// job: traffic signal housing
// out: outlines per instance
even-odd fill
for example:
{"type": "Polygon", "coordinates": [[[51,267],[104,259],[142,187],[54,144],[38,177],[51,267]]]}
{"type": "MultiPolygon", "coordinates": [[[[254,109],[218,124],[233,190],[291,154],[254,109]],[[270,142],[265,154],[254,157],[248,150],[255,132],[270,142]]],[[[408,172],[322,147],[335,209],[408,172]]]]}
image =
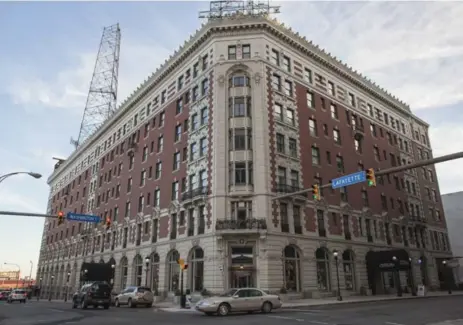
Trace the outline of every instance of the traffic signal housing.
{"type": "Polygon", "coordinates": [[[375,172],[373,168],[371,168],[366,171],[366,176],[367,182],[369,187],[375,187],[376,185],[376,181],[375,172]]]}
{"type": "Polygon", "coordinates": [[[188,264],[185,264],[185,262],[183,258],[179,258],[177,261],[177,262],[179,265],[181,270],[184,270],[188,268],[188,264]]]}
{"type": "Polygon", "coordinates": [[[58,225],[61,225],[64,221],[64,213],[61,211],[59,211],[57,216],[58,218],[58,225]]]}
{"type": "Polygon", "coordinates": [[[319,200],[321,199],[320,197],[319,186],[318,184],[315,184],[313,185],[312,186],[313,199],[315,200],[319,200]]]}
{"type": "Polygon", "coordinates": [[[106,217],[105,224],[106,231],[107,230],[109,230],[111,225],[111,221],[110,217],[106,217]]]}

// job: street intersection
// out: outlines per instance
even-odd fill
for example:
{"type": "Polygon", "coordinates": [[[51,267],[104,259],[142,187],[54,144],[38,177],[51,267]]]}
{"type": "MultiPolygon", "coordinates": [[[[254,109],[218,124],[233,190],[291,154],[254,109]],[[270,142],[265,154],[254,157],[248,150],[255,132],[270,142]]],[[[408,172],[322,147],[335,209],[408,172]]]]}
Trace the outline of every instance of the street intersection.
{"type": "Polygon", "coordinates": [[[192,310],[180,312],[167,312],[156,309],[137,308],[133,309],[125,308],[112,308],[108,310],[90,308],[89,310],[72,309],[70,303],[39,301],[32,301],[25,304],[7,304],[0,301],[0,325],[112,325],[134,323],[138,325],[151,324],[169,325],[188,324],[215,325],[220,319],[221,325],[234,325],[238,322],[245,325],[389,325],[463,325],[463,296],[448,296],[423,299],[399,300],[362,303],[355,303],[282,309],[268,314],[238,314],[222,318],[205,316],[192,310]]]}

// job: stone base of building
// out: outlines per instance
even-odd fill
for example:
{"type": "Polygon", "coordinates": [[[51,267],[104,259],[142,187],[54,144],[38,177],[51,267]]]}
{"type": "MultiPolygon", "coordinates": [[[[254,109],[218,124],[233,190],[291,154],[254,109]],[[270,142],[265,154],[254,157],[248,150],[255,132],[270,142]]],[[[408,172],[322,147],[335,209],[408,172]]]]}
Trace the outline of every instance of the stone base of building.
{"type": "MultiPolygon", "coordinates": [[[[83,261],[108,262],[115,263],[114,272],[114,291],[118,292],[127,285],[147,285],[156,290],[159,296],[168,299],[173,299],[180,289],[181,272],[177,263],[178,258],[182,257],[189,266],[183,273],[184,289],[204,295],[219,293],[231,288],[244,287],[255,287],[290,298],[323,298],[335,295],[339,286],[344,295],[368,295],[372,293],[367,270],[366,256],[369,251],[383,251],[402,248],[391,248],[379,243],[359,242],[340,239],[288,235],[283,233],[256,232],[247,234],[240,231],[239,233],[221,234],[208,234],[195,237],[138,246],[130,246],[123,250],[106,251],[86,257],[79,256],[42,266],[43,288],[52,285],[63,289],[66,285],[65,280],[67,272],[71,273],[69,285],[71,292],[79,287],[79,277],[83,261]],[[50,283],[50,275],[54,275],[54,284],[50,283]],[[150,262],[146,263],[148,257],[150,262]]],[[[425,282],[430,288],[439,286],[435,262],[431,253],[415,248],[406,248],[406,253],[411,259],[410,271],[399,270],[401,287],[405,288],[425,282]],[[424,255],[427,261],[426,265],[419,265],[413,262],[423,259],[424,255]]],[[[375,277],[375,294],[385,294],[395,292],[398,280],[393,271],[389,270],[375,277]]]]}

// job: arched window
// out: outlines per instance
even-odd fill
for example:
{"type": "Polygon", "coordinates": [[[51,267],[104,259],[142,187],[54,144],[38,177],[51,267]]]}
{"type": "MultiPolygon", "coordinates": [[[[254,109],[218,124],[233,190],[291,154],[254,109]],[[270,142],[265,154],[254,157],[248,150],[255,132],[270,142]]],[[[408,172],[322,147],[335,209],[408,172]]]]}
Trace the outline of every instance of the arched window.
{"type": "Polygon", "coordinates": [[[249,77],[244,72],[240,72],[236,71],[229,79],[229,86],[230,88],[235,87],[248,87],[250,86],[249,77]]]}
{"type": "Polygon", "coordinates": [[[134,280],[136,286],[141,286],[142,282],[143,268],[143,260],[141,256],[140,255],[136,255],[138,256],[135,256],[133,265],[135,278],[135,282],[134,280]]]}
{"type": "Polygon", "coordinates": [[[160,259],[158,254],[157,253],[153,253],[150,258],[151,263],[150,267],[150,271],[151,277],[150,287],[154,294],[156,295],[158,294],[159,272],[159,263],[160,259]]]}
{"type": "Polygon", "coordinates": [[[355,272],[354,255],[352,251],[350,250],[345,250],[342,255],[343,265],[345,288],[347,290],[355,290],[355,272]]]}
{"type": "Polygon", "coordinates": [[[180,256],[177,250],[173,250],[168,254],[167,265],[167,280],[168,288],[167,288],[169,292],[175,292],[179,287],[179,267],[177,261],[180,257],[180,256]]]}
{"type": "Polygon", "coordinates": [[[190,257],[190,267],[189,265],[190,271],[190,288],[192,292],[198,292],[203,290],[204,272],[204,253],[203,249],[199,247],[195,247],[192,251],[190,257]]]}
{"type": "Polygon", "coordinates": [[[326,248],[320,248],[316,250],[315,257],[316,257],[317,277],[317,282],[319,290],[324,291],[330,291],[331,287],[330,278],[330,274],[329,256],[328,252],[326,248]]]}
{"type": "Polygon", "coordinates": [[[290,245],[285,247],[284,252],[284,280],[285,288],[289,291],[301,292],[301,280],[300,255],[298,249],[294,246],[290,245]]]}
{"type": "Polygon", "coordinates": [[[128,261],[126,257],[123,257],[120,263],[121,279],[120,286],[121,290],[125,289],[127,286],[128,267],[128,261]]]}

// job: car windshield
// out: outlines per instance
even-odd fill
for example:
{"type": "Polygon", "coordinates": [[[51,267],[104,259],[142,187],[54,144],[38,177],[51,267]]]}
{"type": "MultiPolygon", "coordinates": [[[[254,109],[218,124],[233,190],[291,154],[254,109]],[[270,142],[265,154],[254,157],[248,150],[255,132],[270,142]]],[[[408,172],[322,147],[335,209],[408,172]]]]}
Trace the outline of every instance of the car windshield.
{"type": "Polygon", "coordinates": [[[220,297],[231,297],[235,295],[238,290],[236,289],[232,289],[220,295],[220,297]]]}
{"type": "Polygon", "coordinates": [[[21,290],[17,290],[13,292],[16,294],[25,294],[25,291],[21,290]]]}
{"type": "Polygon", "coordinates": [[[137,291],[138,293],[151,292],[151,289],[146,287],[138,287],[137,291]]]}

